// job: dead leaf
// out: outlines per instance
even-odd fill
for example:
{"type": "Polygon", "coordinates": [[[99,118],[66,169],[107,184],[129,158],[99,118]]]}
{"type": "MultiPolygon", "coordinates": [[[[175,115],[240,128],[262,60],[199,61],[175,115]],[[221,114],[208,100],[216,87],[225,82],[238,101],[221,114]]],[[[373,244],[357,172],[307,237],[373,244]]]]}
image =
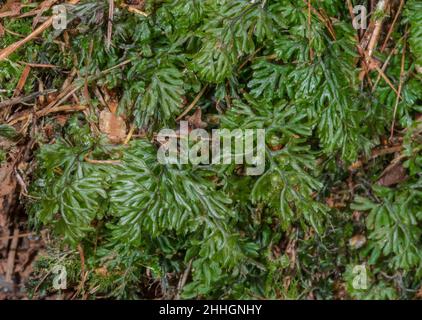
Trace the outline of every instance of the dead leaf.
{"type": "Polygon", "coordinates": [[[46,96],[47,100],[46,98],[48,104],[49,104],[56,100],[58,96],[58,93],[56,92],[52,93],[50,93],[46,96]]]}
{"type": "Polygon", "coordinates": [[[3,26],[0,22],[0,38],[4,36],[5,35],[5,31],[3,26]]]}
{"type": "Polygon", "coordinates": [[[131,6],[141,10],[143,10],[145,5],[145,0],[127,0],[124,2],[128,5],[132,5],[131,6]]]}
{"type": "Polygon", "coordinates": [[[52,139],[54,135],[54,129],[52,124],[48,124],[43,127],[43,131],[48,139],[52,139]]]}
{"type": "Polygon", "coordinates": [[[117,116],[109,111],[104,109],[100,114],[99,125],[100,131],[106,134],[109,138],[112,143],[119,143],[123,142],[126,136],[126,124],[124,120],[121,116],[117,116]]]}
{"type": "Polygon", "coordinates": [[[354,249],[358,249],[364,246],[366,242],[366,237],[362,235],[358,234],[349,239],[349,245],[354,249]]]}
{"type": "Polygon", "coordinates": [[[205,117],[205,122],[211,125],[216,126],[220,124],[220,117],[218,115],[212,114],[207,114],[205,117]]]}
{"type": "Polygon", "coordinates": [[[34,29],[41,19],[43,13],[49,9],[53,4],[57,2],[57,0],[46,0],[42,2],[39,7],[39,11],[35,17],[34,16],[32,28],[34,29]]]}
{"type": "MultiPolygon", "coordinates": [[[[295,239],[290,239],[285,250],[285,254],[289,257],[290,264],[290,268],[293,269],[295,268],[297,257],[297,240],[295,239]]],[[[295,231],[293,228],[293,232],[295,231]]]]}
{"type": "Polygon", "coordinates": [[[363,164],[361,160],[359,160],[355,162],[350,165],[348,169],[351,171],[357,170],[357,169],[361,168],[363,164]]]}
{"type": "Polygon", "coordinates": [[[16,199],[16,195],[15,193],[17,184],[16,179],[14,173],[13,164],[7,164],[0,167],[0,227],[6,227],[7,223],[9,217],[8,216],[11,210],[14,206],[16,199]]]}
{"type": "Polygon", "coordinates": [[[368,65],[369,72],[370,71],[371,71],[380,67],[381,65],[380,61],[377,60],[373,58],[372,57],[368,65]]]}
{"type": "Polygon", "coordinates": [[[66,124],[69,118],[69,116],[67,115],[58,115],[54,118],[56,119],[58,124],[62,127],[64,127],[66,124]]]}
{"type": "Polygon", "coordinates": [[[418,299],[422,299],[422,285],[416,294],[416,298],[418,299]]]}
{"type": "Polygon", "coordinates": [[[355,222],[359,222],[362,216],[362,212],[358,211],[354,211],[352,215],[352,217],[355,222]]]}
{"type": "Polygon", "coordinates": [[[205,128],[208,126],[206,122],[202,121],[202,112],[201,108],[197,108],[195,112],[192,116],[187,117],[188,122],[195,128],[205,128]]]}
{"type": "Polygon", "coordinates": [[[23,90],[29,75],[31,68],[29,65],[26,65],[21,75],[17,85],[14,92],[13,96],[15,97],[19,96],[22,92],[23,90]]]}
{"type": "Polygon", "coordinates": [[[22,4],[19,2],[15,2],[15,0],[12,0],[4,5],[1,9],[0,12],[0,18],[11,17],[13,17],[19,15],[22,7],[22,4]]]}
{"type": "Polygon", "coordinates": [[[335,281],[333,285],[334,292],[335,296],[335,299],[340,300],[348,299],[347,298],[347,292],[345,283],[344,283],[340,281],[335,281]]]}
{"type": "Polygon", "coordinates": [[[99,275],[104,277],[108,275],[108,271],[106,267],[102,266],[103,267],[100,267],[96,269],[95,268],[95,273],[99,275]]]}
{"type": "Polygon", "coordinates": [[[107,104],[108,104],[108,107],[111,113],[115,114],[117,110],[118,106],[118,100],[113,98],[109,100],[107,104]]]}
{"type": "Polygon", "coordinates": [[[382,175],[382,177],[378,180],[378,184],[382,186],[388,187],[397,184],[406,180],[407,178],[407,173],[405,169],[400,162],[392,165],[388,167],[387,168],[382,175]]]}
{"type": "Polygon", "coordinates": [[[335,204],[334,199],[331,195],[330,197],[326,198],[326,203],[328,207],[333,208],[335,207],[335,204]]]}

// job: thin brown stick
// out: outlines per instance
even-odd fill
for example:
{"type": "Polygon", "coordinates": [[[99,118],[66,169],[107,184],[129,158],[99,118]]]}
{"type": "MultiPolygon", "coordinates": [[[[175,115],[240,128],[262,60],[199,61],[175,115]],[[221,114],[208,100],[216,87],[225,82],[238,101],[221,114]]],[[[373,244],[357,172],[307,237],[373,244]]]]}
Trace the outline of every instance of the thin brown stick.
{"type": "Polygon", "coordinates": [[[333,39],[334,40],[336,40],[336,35],[333,24],[332,23],[331,19],[323,9],[321,7],[321,12],[320,13],[323,19],[323,22],[325,22],[327,28],[333,39]]]}
{"type": "MultiPolygon", "coordinates": [[[[47,111],[63,103],[72,95],[79,90],[84,86],[84,83],[74,83],[70,84],[67,84],[63,91],[58,95],[56,99],[43,109],[47,111]]],[[[121,67],[131,62],[132,60],[133,59],[128,59],[110,68],[103,71],[101,71],[100,76],[102,76],[117,68],[121,67]]],[[[87,80],[91,81],[94,79],[98,78],[98,76],[93,76],[87,80]]],[[[73,71],[69,78],[73,78],[73,71]]],[[[75,69],[75,73],[76,75],[76,71],[75,69]]],[[[69,82],[71,81],[70,79],[69,82]]]]}
{"type": "Polygon", "coordinates": [[[387,43],[394,29],[394,27],[400,14],[402,9],[404,5],[404,0],[401,0],[400,5],[393,21],[391,26],[390,27],[386,37],[382,46],[380,50],[382,52],[385,50],[387,43]]]}
{"type": "Polygon", "coordinates": [[[87,162],[93,164],[101,164],[116,165],[121,164],[121,161],[119,160],[97,160],[88,158],[88,156],[87,156],[83,159],[87,162]]]}
{"type": "Polygon", "coordinates": [[[21,34],[20,34],[8,29],[4,27],[1,28],[6,32],[10,34],[18,37],[23,38],[26,36],[21,34]]]}
{"type": "MultiPolygon", "coordinates": [[[[48,110],[44,109],[40,110],[35,113],[36,117],[42,117],[52,113],[56,113],[65,112],[65,113],[81,111],[85,110],[88,107],[84,105],[62,105],[64,106],[59,106],[52,108],[48,110]]],[[[32,114],[33,113],[31,113],[11,119],[8,123],[9,125],[13,125],[21,121],[23,121],[29,118],[32,114]]]]}
{"type": "Polygon", "coordinates": [[[353,9],[353,4],[352,6],[351,0],[347,0],[347,4],[350,16],[351,16],[351,20],[353,21],[355,17],[353,9]]]}
{"type": "Polygon", "coordinates": [[[191,259],[188,264],[178,284],[177,288],[177,292],[175,298],[175,300],[179,300],[180,299],[180,295],[182,291],[182,290],[185,285],[191,269],[192,265],[193,259],[191,259]]]}
{"type": "MultiPolygon", "coordinates": [[[[357,58],[355,61],[355,65],[356,64],[360,61],[362,61],[362,65],[365,71],[364,77],[365,76],[366,76],[368,80],[369,84],[371,84],[371,80],[369,76],[368,75],[369,66],[368,62],[364,59],[357,58]]],[[[356,41],[356,47],[360,56],[361,57],[365,57],[365,53],[362,47],[362,45],[360,41],[359,34],[357,31],[354,37],[356,41]]],[[[350,16],[352,21],[356,18],[353,11],[353,7],[351,1],[352,0],[347,0],[347,3],[349,11],[350,16]]]]}
{"type": "MultiPolygon", "coordinates": [[[[383,17],[382,17],[374,21],[374,30],[373,32],[367,48],[367,59],[371,58],[378,42],[382,29],[383,21],[383,17]]],[[[380,0],[377,5],[376,11],[383,11],[383,13],[386,9],[388,4],[388,0],[380,0]]]]}
{"type": "MultiPolygon", "coordinates": [[[[349,14],[351,18],[352,24],[355,19],[354,9],[352,4],[351,0],[346,0],[349,12],[349,14]]],[[[358,44],[357,46],[360,47],[360,40],[361,32],[357,31],[356,35],[356,39],[358,44]]]]}
{"type": "Polygon", "coordinates": [[[26,96],[21,96],[17,97],[4,101],[0,103],[0,108],[11,106],[18,104],[27,102],[38,97],[42,95],[47,95],[49,94],[58,91],[55,89],[49,89],[41,92],[37,92],[30,94],[26,96]]]}
{"type": "Polygon", "coordinates": [[[192,102],[185,110],[176,120],[177,121],[179,121],[193,109],[196,105],[199,100],[205,92],[208,86],[209,85],[205,85],[199,93],[192,102]]]}
{"type": "Polygon", "coordinates": [[[81,264],[81,275],[84,275],[85,271],[85,261],[84,250],[81,244],[78,244],[77,247],[80,256],[81,264]]]}
{"type": "Polygon", "coordinates": [[[22,73],[14,92],[13,96],[16,97],[20,95],[24,87],[30,72],[31,68],[30,66],[26,65],[22,73]]]}
{"type": "Polygon", "coordinates": [[[115,69],[123,66],[133,61],[131,60],[133,59],[128,59],[112,67],[101,72],[102,75],[106,74],[111,71],[115,69]]]}
{"type": "MultiPolygon", "coordinates": [[[[398,98],[401,98],[401,94],[399,92],[394,86],[389,79],[385,74],[383,70],[377,66],[376,65],[376,69],[379,74],[386,82],[392,89],[396,94],[398,98]]],[[[371,90],[374,92],[374,89],[371,90]]]]}
{"type": "Polygon", "coordinates": [[[20,18],[18,19],[32,16],[36,16],[39,12],[43,11],[40,9],[36,9],[31,11],[30,11],[22,14],[17,17],[20,18]]]}
{"type": "Polygon", "coordinates": [[[7,11],[9,12],[0,13],[0,19],[6,18],[7,17],[11,17],[15,16],[19,14],[19,12],[7,11]]]}
{"type": "MultiPolygon", "coordinates": [[[[255,52],[248,56],[248,58],[239,66],[238,71],[238,72],[242,70],[249,61],[253,60],[257,53],[262,50],[262,47],[261,47],[256,50],[255,51],[255,52]]],[[[273,58],[278,58],[276,57],[278,56],[274,55],[275,57],[273,58]]]]}
{"type": "Polygon", "coordinates": [[[334,40],[336,40],[336,35],[330,19],[325,18],[321,13],[312,6],[312,4],[306,0],[304,0],[305,4],[309,6],[314,14],[326,25],[327,29],[334,40]]]}
{"type": "Polygon", "coordinates": [[[44,0],[40,5],[39,11],[37,13],[34,19],[33,20],[32,28],[36,28],[35,27],[39,22],[41,20],[42,14],[50,8],[53,4],[57,2],[57,0],[44,0]]]}
{"type": "Polygon", "coordinates": [[[88,107],[85,105],[63,105],[61,106],[57,106],[48,110],[40,110],[35,114],[39,117],[45,116],[52,113],[67,112],[72,112],[85,110],[88,107]]]}
{"type": "Polygon", "coordinates": [[[123,2],[123,3],[120,4],[121,9],[122,8],[126,8],[129,12],[141,15],[145,17],[148,17],[148,14],[143,11],[140,10],[132,6],[128,5],[123,2]]]}
{"type": "MultiPolygon", "coordinates": [[[[1,61],[5,60],[8,56],[17,50],[28,42],[32,40],[42,33],[52,25],[54,17],[53,16],[48,18],[45,22],[30,34],[23,39],[15,43],[14,43],[0,51],[0,61],[1,61]]],[[[70,0],[69,3],[73,4],[77,4],[80,0],[70,0]]]]}
{"type": "MultiPolygon", "coordinates": [[[[8,11],[4,11],[0,11],[0,18],[10,17],[19,15],[22,7],[19,3],[12,3],[10,6],[10,10],[8,11]]],[[[7,6],[6,4],[5,9],[7,10],[7,6]]]]}
{"type": "Polygon", "coordinates": [[[308,14],[307,20],[308,38],[309,45],[310,51],[310,61],[313,62],[314,56],[313,47],[312,49],[311,42],[311,0],[308,0],[308,10],[307,14],[308,14]]]}
{"type": "Polygon", "coordinates": [[[371,159],[374,159],[380,156],[381,156],[393,153],[399,152],[404,149],[402,145],[397,145],[386,148],[376,149],[372,151],[371,159]]]}
{"type": "MultiPolygon", "coordinates": [[[[177,134],[166,134],[165,137],[171,138],[182,139],[189,137],[187,136],[189,135],[177,134]]],[[[163,144],[162,137],[155,133],[154,132],[153,139],[155,141],[163,144]]],[[[215,138],[209,138],[201,137],[201,141],[216,141],[215,138]]],[[[140,136],[142,135],[137,135],[140,136]]]]}
{"type": "Polygon", "coordinates": [[[63,103],[74,93],[79,90],[82,86],[78,86],[73,84],[71,85],[70,85],[63,91],[57,96],[58,97],[43,109],[44,110],[49,110],[53,108],[57,105],[59,105],[63,103]]]}
{"type": "Polygon", "coordinates": [[[33,68],[58,68],[58,66],[53,65],[49,64],[45,64],[31,63],[26,62],[22,61],[19,61],[19,63],[20,63],[33,68]]]}
{"type": "Polygon", "coordinates": [[[0,51],[0,61],[4,60],[5,59],[11,54],[30,41],[36,37],[41,34],[52,25],[53,19],[53,17],[51,17],[46,21],[39,27],[26,37],[23,39],[11,45],[0,51]]]}
{"type": "Polygon", "coordinates": [[[366,163],[371,160],[373,160],[381,156],[383,156],[389,154],[400,152],[404,149],[402,145],[395,145],[390,147],[384,148],[380,148],[372,150],[371,155],[368,159],[359,160],[355,162],[351,165],[349,166],[349,170],[353,170],[352,171],[356,170],[360,168],[366,163]]]}
{"type": "Polygon", "coordinates": [[[34,290],[34,296],[35,294],[38,290],[40,287],[51,273],[52,273],[52,269],[50,269],[43,277],[37,285],[34,290]]]}
{"type": "Polygon", "coordinates": [[[128,134],[126,138],[125,139],[123,144],[126,145],[128,144],[132,137],[135,129],[135,126],[132,124],[130,127],[130,129],[128,134]]]}
{"type": "Polygon", "coordinates": [[[405,65],[406,47],[406,43],[404,43],[402,55],[401,64],[400,80],[399,81],[398,93],[395,104],[393,115],[393,119],[390,132],[390,142],[393,138],[394,134],[394,130],[396,119],[396,115],[400,98],[401,93],[403,85],[404,71],[405,65]]]}
{"type": "MultiPolygon", "coordinates": [[[[35,234],[34,232],[29,232],[25,233],[22,233],[18,235],[18,238],[22,238],[31,236],[35,234]]],[[[1,236],[0,241],[7,241],[12,239],[16,236],[7,236],[6,237],[2,237],[1,236]]],[[[41,230],[44,231],[48,229],[43,229],[45,230],[41,230]]]]}
{"type": "Polygon", "coordinates": [[[14,269],[14,265],[16,253],[19,237],[19,229],[17,226],[14,230],[12,241],[8,255],[8,259],[7,261],[6,270],[5,281],[9,283],[11,283],[14,269]]]}
{"type": "MultiPolygon", "coordinates": [[[[381,68],[381,69],[385,74],[385,71],[393,55],[398,47],[399,43],[405,38],[407,37],[408,32],[406,32],[399,40],[395,45],[395,46],[388,56],[383,65],[381,68]]],[[[377,86],[381,78],[381,73],[379,73],[372,89],[372,92],[375,92],[377,86]]]]}
{"type": "Polygon", "coordinates": [[[109,0],[109,13],[108,17],[107,36],[107,40],[106,44],[108,50],[109,49],[111,45],[112,33],[113,24],[114,10],[114,0],[109,0]]]}
{"type": "Polygon", "coordinates": [[[371,20],[367,28],[363,34],[363,35],[360,36],[360,47],[364,49],[366,49],[371,38],[374,28],[374,22],[375,21],[371,20]]]}

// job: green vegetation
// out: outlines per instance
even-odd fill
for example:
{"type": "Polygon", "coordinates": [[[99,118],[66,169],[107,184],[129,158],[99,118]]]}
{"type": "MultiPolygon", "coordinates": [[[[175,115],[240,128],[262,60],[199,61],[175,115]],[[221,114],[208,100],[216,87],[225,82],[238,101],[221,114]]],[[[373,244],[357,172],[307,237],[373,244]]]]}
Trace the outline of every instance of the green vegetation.
{"type": "MultiPolygon", "coordinates": [[[[54,65],[58,68],[33,68],[24,88],[25,93],[37,91],[41,80],[46,88],[60,89],[75,69],[73,84],[77,89],[65,104],[87,105],[87,110],[70,115],[64,125],[59,125],[53,113],[38,119],[39,129],[33,137],[37,146],[34,157],[36,164],[28,191],[30,196],[23,199],[32,229],[51,229],[53,239],[46,254],[38,260],[29,291],[38,297],[53,292],[49,271],[56,264],[66,265],[69,285],[79,298],[130,298],[303,299],[413,299],[420,296],[422,273],[422,1],[407,0],[396,23],[391,26],[399,5],[390,5],[369,68],[357,47],[366,30],[354,30],[346,2],[340,0],[302,1],[276,0],[145,0],[137,13],[116,0],[110,49],[107,44],[108,1],[84,0],[73,6],[68,5],[69,25],[65,31],[50,29],[0,63],[1,100],[11,99],[24,67],[19,61],[54,65]],[[177,128],[177,118],[197,98],[197,103],[190,116],[199,108],[207,129],[266,129],[266,170],[261,176],[246,176],[242,165],[162,165],[157,162],[158,143],[153,135],[163,128],[177,128]],[[98,91],[118,101],[117,113],[135,133],[127,144],[111,142],[98,125],[100,114],[106,107],[98,91]],[[366,290],[353,287],[356,265],[366,265],[368,283],[366,290]],[[391,38],[386,40],[386,34],[392,26],[391,38]]],[[[23,35],[31,33],[31,18],[4,18],[3,27],[23,35]]],[[[21,38],[7,33],[0,40],[3,49],[21,38]]],[[[0,134],[17,134],[9,127],[0,126],[0,134]]]]}

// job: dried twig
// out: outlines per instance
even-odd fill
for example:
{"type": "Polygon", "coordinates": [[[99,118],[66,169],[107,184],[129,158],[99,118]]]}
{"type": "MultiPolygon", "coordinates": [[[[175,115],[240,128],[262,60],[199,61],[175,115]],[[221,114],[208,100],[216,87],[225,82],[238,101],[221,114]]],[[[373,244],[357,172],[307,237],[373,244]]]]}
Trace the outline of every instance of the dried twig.
{"type": "Polygon", "coordinates": [[[403,146],[401,144],[399,145],[394,145],[390,147],[383,148],[379,148],[372,150],[371,155],[369,159],[359,160],[355,162],[351,165],[349,166],[349,170],[353,170],[352,171],[356,170],[361,167],[366,163],[371,160],[373,160],[381,156],[383,156],[389,154],[400,152],[403,150],[403,146]]]}
{"type": "Polygon", "coordinates": [[[207,85],[202,88],[202,89],[192,102],[185,110],[176,120],[177,121],[179,121],[194,108],[199,100],[205,92],[208,86],[209,85],[207,85]]]}
{"type": "Polygon", "coordinates": [[[57,66],[49,64],[45,64],[31,63],[26,62],[22,61],[19,61],[19,63],[20,63],[33,68],[58,68],[57,66]]]}
{"type": "Polygon", "coordinates": [[[107,40],[106,44],[108,50],[109,49],[111,45],[112,31],[113,24],[114,10],[114,0],[109,0],[109,13],[108,17],[107,36],[107,40]]]}
{"type": "Polygon", "coordinates": [[[191,269],[193,260],[191,259],[188,264],[188,265],[179,281],[177,288],[177,292],[175,296],[175,300],[179,300],[180,299],[180,295],[182,290],[185,285],[191,269]]]}
{"type": "Polygon", "coordinates": [[[377,158],[377,157],[393,153],[399,152],[403,150],[403,146],[401,145],[395,145],[390,147],[378,149],[373,150],[372,153],[371,160],[377,158]]]}
{"type": "Polygon", "coordinates": [[[6,266],[6,270],[5,281],[9,283],[11,283],[13,274],[16,251],[18,243],[19,237],[19,229],[17,226],[14,230],[13,236],[10,248],[8,255],[7,265],[6,266]]]}
{"type": "MultiPolygon", "coordinates": [[[[63,103],[71,96],[85,85],[85,82],[78,81],[80,82],[74,81],[71,85],[70,82],[73,77],[73,70],[70,76],[69,81],[66,80],[67,84],[63,86],[63,91],[56,97],[57,98],[44,108],[45,112],[50,112],[48,111],[54,108],[54,107],[63,103]]],[[[113,70],[117,68],[121,67],[131,62],[133,59],[128,59],[110,68],[100,72],[100,74],[88,78],[87,80],[90,81],[97,79],[107,74],[113,70]]],[[[76,69],[75,72],[76,75],[76,69]]]]}
{"type": "Polygon", "coordinates": [[[11,17],[19,15],[21,10],[22,6],[20,3],[14,2],[7,2],[5,6],[1,8],[0,13],[0,18],[11,17]]]}
{"type": "Polygon", "coordinates": [[[81,264],[81,274],[82,276],[85,272],[85,261],[84,250],[81,244],[78,244],[77,247],[80,256],[81,264]]]}
{"type": "Polygon", "coordinates": [[[27,102],[32,100],[40,96],[49,94],[58,91],[55,89],[48,89],[41,92],[37,92],[30,94],[26,96],[21,96],[17,97],[4,101],[0,103],[0,108],[1,108],[27,102]]]}
{"type": "Polygon", "coordinates": [[[46,21],[39,27],[26,37],[23,39],[11,45],[0,51],[0,61],[4,60],[5,59],[11,54],[24,45],[28,42],[35,38],[42,33],[51,26],[53,21],[53,17],[51,17],[46,21]]]}
{"type": "MultiPolygon", "coordinates": [[[[48,110],[44,109],[40,110],[35,113],[36,117],[42,117],[52,113],[56,113],[65,112],[65,113],[72,112],[82,111],[88,108],[84,105],[61,105],[63,106],[58,106],[51,108],[48,110]]],[[[29,118],[32,114],[33,113],[29,113],[12,119],[8,122],[9,125],[13,125],[21,121],[23,121],[29,118]]]]}
{"type": "MultiPolygon", "coordinates": [[[[0,27],[0,28],[1,29],[3,30],[8,33],[15,36],[23,38],[26,36],[21,34],[20,34],[8,29],[4,27],[0,27]]],[[[2,35],[0,34],[0,37],[2,35]]],[[[0,32],[1,33],[1,30],[0,30],[0,32]]]]}
{"type": "MultiPolygon", "coordinates": [[[[381,32],[384,18],[383,16],[375,20],[374,25],[374,30],[373,32],[367,48],[367,54],[366,57],[368,62],[372,56],[378,42],[381,32]]],[[[377,5],[376,10],[378,12],[384,12],[386,9],[388,5],[388,0],[380,0],[377,5]]]]}
{"type": "Polygon", "coordinates": [[[24,87],[30,72],[31,68],[30,66],[26,65],[23,71],[16,87],[14,92],[13,97],[16,97],[20,95],[24,87]]]}
{"type": "Polygon", "coordinates": [[[314,54],[313,49],[311,43],[311,0],[308,0],[308,10],[307,15],[308,13],[307,21],[308,39],[308,40],[310,51],[309,50],[310,56],[310,61],[312,62],[314,58],[314,54]]]}
{"type": "MultiPolygon", "coordinates": [[[[30,34],[23,39],[7,47],[0,51],[0,61],[4,60],[5,59],[11,54],[17,50],[28,42],[32,40],[42,33],[52,25],[54,17],[49,17],[45,22],[30,34]]],[[[74,4],[78,3],[81,0],[70,0],[69,3],[74,4]]]]}
{"type": "Polygon", "coordinates": [[[31,17],[29,16],[36,16],[39,12],[43,11],[40,9],[37,9],[30,11],[22,14],[18,16],[19,20],[21,18],[31,17]]]}
{"type": "Polygon", "coordinates": [[[126,145],[128,144],[132,137],[135,129],[135,125],[134,127],[133,123],[130,127],[129,133],[128,134],[123,144],[126,145]]]}
{"type": "Polygon", "coordinates": [[[386,37],[382,46],[380,50],[382,52],[385,50],[387,43],[390,37],[392,32],[393,32],[394,28],[395,25],[399,16],[404,5],[404,0],[401,0],[400,5],[395,16],[391,26],[390,27],[386,37]]]}
{"type": "Polygon", "coordinates": [[[41,19],[42,14],[50,8],[53,4],[57,2],[57,0],[44,0],[40,5],[40,7],[36,15],[33,20],[32,28],[36,28],[35,27],[39,22],[41,19]]]}
{"type": "Polygon", "coordinates": [[[326,25],[327,29],[334,40],[336,40],[336,36],[335,31],[332,24],[330,19],[325,17],[317,10],[313,7],[311,3],[306,0],[304,0],[305,3],[320,20],[322,22],[326,25]]]}
{"type": "MultiPolygon", "coordinates": [[[[52,268],[50,268],[46,274],[43,277],[37,285],[34,290],[34,295],[35,295],[40,287],[51,273],[52,273],[54,269],[52,268]]],[[[61,256],[57,262],[57,264],[60,264],[63,259],[64,259],[71,253],[69,252],[68,252],[61,256]]]]}
{"type": "MultiPolygon", "coordinates": [[[[385,75],[385,71],[393,55],[398,47],[399,43],[405,38],[407,37],[408,32],[406,32],[397,42],[395,45],[395,46],[391,51],[381,68],[382,71],[385,75]]],[[[372,92],[376,92],[375,91],[380,80],[382,75],[382,73],[379,73],[377,78],[372,89],[372,92]]]]}
{"type": "MultiPolygon", "coordinates": [[[[25,233],[21,233],[16,237],[21,238],[30,237],[36,234],[35,232],[27,232],[25,233]]],[[[7,241],[12,239],[16,236],[13,235],[11,236],[2,237],[1,236],[0,241],[7,241]]],[[[45,229],[41,230],[41,232],[43,232],[47,230],[48,229],[45,229]]]]}
{"type": "Polygon", "coordinates": [[[391,141],[394,135],[394,130],[396,119],[396,115],[402,89],[403,86],[405,62],[406,48],[406,43],[404,43],[402,55],[401,64],[400,80],[399,81],[398,93],[396,99],[395,105],[393,113],[393,119],[390,132],[390,141],[391,141]]]}
{"type": "Polygon", "coordinates": [[[91,159],[90,160],[89,155],[88,155],[84,157],[84,160],[89,163],[94,164],[104,164],[113,165],[117,165],[121,164],[121,161],[119,160],[99,160],[91,159]]]}
{"type": "MultiPolygon", "coordinates": [[[[385,74],[383,70],[377,66],[375,68],[379,74],[386,82],[390,87],[396,94],[398,98],[401,98],[401,94],[394,86],[389,79],[385,74]]],[[[372,92],[374,92],[374,89],[372,89],[372,92]]]]}
{"type": "Polygon", "coordinates": [[[136,8],[132,6],[128,5],[124,3],[122,3],[119,5],[123,8],[126,8],[129,12],[141,15],[145,17],[148,17],[148,14],[143,11],[136,8]]]}

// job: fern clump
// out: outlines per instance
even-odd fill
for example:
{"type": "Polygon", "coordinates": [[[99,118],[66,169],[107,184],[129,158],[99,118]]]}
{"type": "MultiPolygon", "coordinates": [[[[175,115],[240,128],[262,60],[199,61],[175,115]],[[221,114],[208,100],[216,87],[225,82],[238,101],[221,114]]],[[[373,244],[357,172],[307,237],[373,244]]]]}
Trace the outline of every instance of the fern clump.
{"type": "MultiPolygon", "coordinates": [[[[420,297],[422,271],[422,166],[421,1],[407,0],[403,9],[393,2],[382,12],[371,12],[367,31],[354,29],[346,1],[234,0],[174,0],[116,1],[112,21],[107,20],[109,7],[105,1],[85,0],[66,5],[68,16],[67,30],[45,30],[42,40],[31,42],[0,62],[1,100],[10,99],[23,71],[22,59],[33,64],[53,64],[54,68],[34,68],[23,89],[29,92],[42,87],[59,89],[65,94],[38,100],[33,123],[43,130],[34,130],[34,171],[29,173],[28,197],[23,201],[33,230],[47,228],[52,235],[51,248],[39,261],[29,286],[33,294],[49,294],[52,278],[44,275],[55,263],[67,266],[74,297],[236,299],[266,298],[271,299],[404,299],[420,297]],[[181,135],[181,120],[187,120],[190,131],[265,129],[263,174],[248,176],[245,164],[161,164],[156,152],[166,143],[156,137],[162,128],[173,129],[176,136],[181,135]],[[83,106],[83,111],[64,118],[56,117],[54,108],[64,103],[68,106],[83,106]],[[364,266],[366,285],[356,287],[356,266],[364,266]],[[379,34],[374,31],[374,21],[383,17],[379,34]],[[104,125],[104,113],[112,120],[104,125]],[[45,276],[42,286],[35,284],[45,276]]],[[[32,20],[26,18],[19,24],[6,18],[4,26],[19,33],[30,33],[32,20]]],[[[18,41],[18,36],[9,33],[0,39],[3,47],[18,41]]],[[[352,6],[362,3],[350,0],[352,6]]]]}

